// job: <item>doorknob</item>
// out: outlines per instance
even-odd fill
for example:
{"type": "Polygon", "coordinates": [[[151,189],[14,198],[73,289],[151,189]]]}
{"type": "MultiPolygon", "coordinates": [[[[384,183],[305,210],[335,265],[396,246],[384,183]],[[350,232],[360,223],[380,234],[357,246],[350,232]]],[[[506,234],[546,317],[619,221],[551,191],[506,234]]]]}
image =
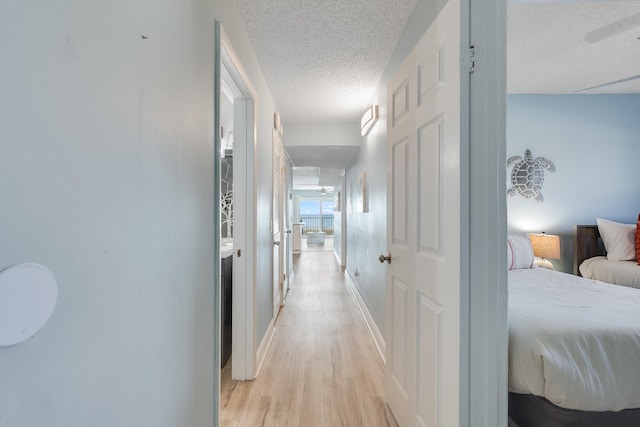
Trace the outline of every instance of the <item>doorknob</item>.
{"type": "Polygon", "coordinates": [[[390,265],[391,263],[391,254],[388,252],[386,256],[384,255],[380,255],[378,259],[379,259],[380,263],[384,263],[386,260],[390,265]]]}
{"type": "Polygon", "coordinates": [[[274,245],[278,245],[279,246],[280,245],[280,241],[274,241],[273,243],[274,245]]]}

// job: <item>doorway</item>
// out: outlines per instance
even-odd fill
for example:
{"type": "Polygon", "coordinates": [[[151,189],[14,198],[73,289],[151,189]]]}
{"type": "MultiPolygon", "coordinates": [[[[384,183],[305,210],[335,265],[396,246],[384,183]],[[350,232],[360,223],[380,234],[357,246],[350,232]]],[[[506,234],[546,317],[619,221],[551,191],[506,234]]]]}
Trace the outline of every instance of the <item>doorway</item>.
{"type": "Polygon", "coordinates": [[[218,242],[221,260],[220,277],[227,281],[227,292],[219,292],[221,323],[221,350],[229,353],[224,341],[225,333],[230,336],[230,348],[231,378],[239,380],[249,380],[255,377],[256,364],[255,316],[252,302],[255,297],[254,283],[255,235],[254,161],[255,113],[257,95],[232,46],[221,25],[216,22],[216,73],[215,98],[217,102],[216,115],[216,128],[217,148],[215,154],[218,171],[220,207],[220,225],[218,242]],[[229,329],[225,331],[225,320],[229,329]]]}

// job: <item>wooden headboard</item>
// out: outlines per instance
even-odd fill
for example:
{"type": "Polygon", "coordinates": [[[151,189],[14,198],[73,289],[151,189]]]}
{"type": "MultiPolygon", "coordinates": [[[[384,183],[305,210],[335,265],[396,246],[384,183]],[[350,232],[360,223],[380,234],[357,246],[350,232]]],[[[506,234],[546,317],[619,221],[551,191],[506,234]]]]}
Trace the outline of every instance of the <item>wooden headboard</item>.
{"type": "Polygon", "coordinates": [[[579,269],[580,264],[586,259],[598,256],[604,256],[606,253],[597,225],[576,225],[576,236],[574,270],[577,275],[581,275],[579,269]]]}

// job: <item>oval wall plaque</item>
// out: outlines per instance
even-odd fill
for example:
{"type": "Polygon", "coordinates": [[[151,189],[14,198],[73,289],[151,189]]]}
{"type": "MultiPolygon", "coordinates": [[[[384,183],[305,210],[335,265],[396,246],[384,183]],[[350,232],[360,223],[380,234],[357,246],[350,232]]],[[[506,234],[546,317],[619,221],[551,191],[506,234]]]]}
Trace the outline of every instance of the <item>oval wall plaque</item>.
{"type": "Polygon", "coordinates": [[[50,271],[41,265],[30,263],[24,263],[12,266],[0,271],[0,347],[15,345],[32,337],[45,325],[52,313],[57,299],[57,285],[55,279],[50,271]]]}

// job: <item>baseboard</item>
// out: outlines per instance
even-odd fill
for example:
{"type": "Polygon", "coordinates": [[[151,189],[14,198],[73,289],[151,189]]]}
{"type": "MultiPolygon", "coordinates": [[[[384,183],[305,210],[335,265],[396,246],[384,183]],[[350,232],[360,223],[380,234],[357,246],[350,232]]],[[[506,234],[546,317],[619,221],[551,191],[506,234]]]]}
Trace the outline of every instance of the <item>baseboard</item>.
{"type": "Polygon", "coordinates": [[[261,343],[258,348],[256,356],[257,364],[258,364],[255,377],[258,377],[266,357],[268,351],[271,345],[273,338],[275,334],[275,326],[273,318],[269,324],[265,334],[261,343]]]}
{"type": "Polygon", "coordinates": [[[353,296],[364,319],[371,336],[378,350],[384,364],[385,362],[385,342],[383,336],[380,332],[357,288],[354,280],[348,271],[345,269],[345,281],[353,296]]]}
{"type": "Polygon", "coordinates": [[[295,282],[295,273],[293,269],[290,273],[288,281],[288,289],[291,289],[295,282]]]}

